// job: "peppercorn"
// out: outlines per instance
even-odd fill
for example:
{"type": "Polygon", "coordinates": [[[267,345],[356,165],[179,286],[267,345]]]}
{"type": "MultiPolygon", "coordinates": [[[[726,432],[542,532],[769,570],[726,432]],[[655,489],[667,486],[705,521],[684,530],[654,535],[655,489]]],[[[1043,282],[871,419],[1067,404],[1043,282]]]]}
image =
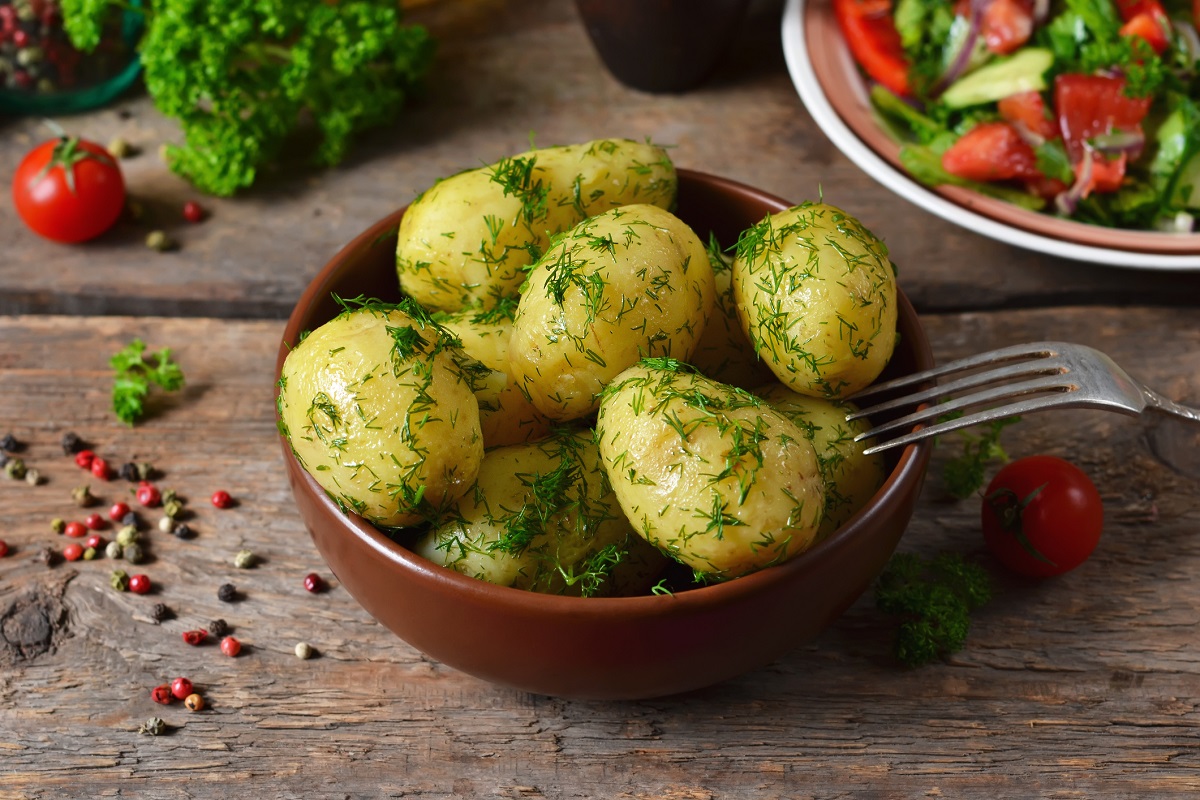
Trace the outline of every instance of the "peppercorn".
{"type": "Polygon", "coordinates": [[[194,534],[193,530],[185,523],[181,523],[176,526],[172,532],[175,536],[181,539],[190,539],[194,534]]]}
{"type": "Polygon", "coordinates": [[[7,455],[0,451],[0,469],[7,465],[8,459],[7,455]]]}
{"type": "Polygon", "coordinates": [[[103,537],[98,534],[93,533],[87,537],[84,543],[84,547],[99,548],[103,547],[105,543],[103,537]]]}
{"type": "Polygon", "coordinates": [[[172,695],[177,699],[183,699],[193,693],[193,685],[191,681],[184,677],[177,677],[171,682],[170,687],[172,695]]]}
{"type": "Polygon", "coordinates": [[[193,646],[197,646],[203,643],[207,639],[208,631],[201,629],[183,631],[182,638],[186,643],[193,646]]]}
{"type": "Polygon", "coordinates": [[[165,252],[174,249],[176,244],[163,230],[152,230],[146,237],[145,242],[145,246],[150,249],[160,252],[165,252]]]}
{"type": "Polygon", "coordinates": [[[154,486],[146,482],[141,482],[138,486],[135,495],[138,502],[145,507],[153,507],[158,505],[161,500],[161,494],[154,486]]]}
{"type": "Polygon", "coordinates": [[[202,710],[205,705],[203,698],[198,694],[193,693],[187,696],[184,700],[184,705],[189,711],[196,712],[202,710]]]}
{"type": "Polygon", "coordinates": [[[110,585],[114,590],[123,592],[128,589],[128,576],[126,572],[122,570],[114,570],[110,576],[110,585]]]}
{"type": "Polygon", "coordinates": [[[82,469],[90,469],[92,462],[95,457],[95,452],[87,448],[76,452],[74,459],[76,465],[82,469]]]}
{"type": "Polygon", "coordinates": [[[0,558],[7,557],[9,550],[9,546],[4,540],[0,539],[0,558]]]}
{"type": "Polygon", "coordinates": [[[163,516],[158,523],[159,530],[165,533],[171,533],[175,526],[174,520],[169,516],[163,516]]]}
{"type": "Polygon", "coordinates": [[[134,482],[138,480],[138,476],[137,465],[132,462],[125,462],[120,468],[118,474],[121,479],[126,480],[130,482],[134,482]]]}
{"type": "Polygon", "coordinates": [[[55,518],[50,521],[50,526],[54,533],[61,534],[64,532],[66,524],[64,520],[60,518],[55,518]]]}
{"type": "Polygon", "coordinates": [[[206,211],[200,204],[194,201],[188,201],[183,205],[182,213],[185,220],[194,224],[203,221],[206,216],[206,211]]]}
{"type": "Polygon", "coordinates": [[[89,507],[95,504],[96,500],[95,496],[91,494],[89,485],[85,485],[72,490],[71,495],[74,502],[80,507],[89,507]]]}
{"type": "Polygon", "coordinates": [[[73,538],[84,538],[87,534],[87,529],[85,525],[77,521],[72,521],[65,524],[64,535],[73,538]]]}
{"type": "Polygon", "coordinates": [[[111,472],[107,461],[99,457],[95,457],[90,466],[90,470],[95,477],[101,480],[108,481],[111,477],[111,472]]]}
{"type": "Polygon", "coordinates": [[[152,464],[144,462],[137,462],[135,466],[137,477],[140,481],[147,481],[153,478],[156,471],[152,464]]]}
{"type": "Polygon", "coordinates": [[[158,717],[152,717],[140,725],[138,731],[140,734],[158,736],[165,732],[166,726],[164,721],[158,717]]]}
{"type": "Polygon", "coordinates": [[[182,503],[178,500],[173,498],[164,502],[163,507],[165,516],[170,519],[173,520],[181,513],[183,508],[182,503]]]}
{"type": "Polygon", "coordinates": [[[118,136],[113,138],[107,145],[106,149],[115,159],[123,159],[135,155],[135,149],[128,141],[123,138],[118,136]]]}
{"type": "Polygon", "coordinates": [[[140,522],[136,512],[130,511],[123,516],[122,516],[120,521],[123,526],[131,526],[136,528],[140,522]]]}
{"type": "Polygon", "coordinates": [[[71,543],[63,547],[62,555],[66,561],[76,561],[83,557],[83,547],[77,543],[71,543]]]}
{"type": "Polygon", "coordinates": [[[27,468],[24,478],[26,483],[32,486],[38,486],[41,482],[40,471],[35,468],[27,468]]]}
{"type": "Polygon", "coordinates": [[[83,550],[82,556],[83,560],[88,560],[86,561],[94,560],[97,556],[97,549],[94,547],[88,547],[83,550]]]}
{"type": "Polygon", "coordinates": [[[63,434],[61,441],[61,446],[65,455],[72,455],[82,449],[83,443],[79,436],[73,432],[67,432],[63,434]]]}
{"type": "Polygon", "coordinates": [[[22,458],[13,458],[8,460],[4,467],[4,472],[7,478],[16,480],[20,480],[24,478],[26,474],[26,465],[22,458]]]}
{"type": "Polygon", "coordinates": [[[125,560],[132,564],[141,564],[145,559],[144,552],[141,546],[136,542],[132,542],[122,546],[122,553],[125,560]]]}
{"type": "Polygon", "coordinates": [[[248,569],[253,567],[256,563],[257,559],[253,552],[244,548],[236,554],[233,562],[235,567],[241,569],[248,569]]]}
{"type": "Polygon", "coordinates": [[[48,566],[54,566],[58,562],[60,555],[51,547],[46,545],[39,548],[35,557],[36,561],[44,563],[48,566]]]}
{"type": "Polygon", "coordinates": [[[99,530],[105,527],[105,522],[102,516],[96,512],[86,517],[84,523],[87,528],[91,530],[99,530]]]}
{"type": "Polygon", "coordinates": [[[135,526],[127,525],[118,530],[115,538],[117,542],[124,546],[137,542],[141,536],[135,526]]]}
{"type": "Polygon", "coordinates": [[[172,617],[173,613],[169,607],[163,603],[158,603],[152,608],[150,616],[157,623],[172,617]]]}
{"type": "Polygon", "coordinates": [[[153,688],[151,692],[151,697],[154,702],[165,705],[169,705],[174,700],[170,686],[163,684],[153,688]]]}
{"type": "Polygon", "coordinates": [[[311,593],[319,593],[325,590],[325,584],[321,576],[315,573],[310,573],[304,577],[304,588],[311,593]]]}
{"type": "Polygon", "coordinates": [[[105,549],[105,555],[111,559],[121,559],[123,555],[123,550],[122,545],[115,541],[108,543],[105,549]]]}
{"type": "Polygon", "coordinates": [[[214,506],[219,509],[227,509],[233,504],[233,500],[230,494],[226,491],[222,490],[218,490],[211,496],[211,501],[214,506]]]}
{"type": "Polygon", "coordinates": [[[15,438],[15,437],[10,431],[0,441],[0,449],[9,452],[21,452],[24,448],[24,444],[15,438]]]}
{"type": "Polygon", "coordinates": [[[209,633],[218,638],[223,637],[228,633],[229,627],[226,621],[221,617],[210,622],[207,627],[209,633]]]}
{"type": "Polygon", "coordinates": [[[234,636],[227,636],[222,638],[220,645],[221,652],[229,657],[235,657],[241,652],[241,644],[234,636]]]}
{"type": "Polygon", "coordinates": [[[219,586],[217,593],[218,599],[224,602],[234,602],[237,598],[238,593],[235,586],[230,583],[226,583],[219,586]]]}
{"type": "Polygon", "coordinates": [[[128,581],[128,587],[131,592],[138,594],[146,594],[150,592],[152,587],[151,580],[147,575],[138,573],[131,576],[128,581]]]}
{"type": "Polygon", "coordinates": [[[299,642],[295,647],[295,655],[302,660],[310,659],[314,653],[312,646],[306,642],[299,642]]]}
{"type": "Polygon", "coordinates": [[[117,502],[112,505],[109,510],[109,519],[115,522],[122,520],[130,511],[128,504],[121,502],[117,502]]]}

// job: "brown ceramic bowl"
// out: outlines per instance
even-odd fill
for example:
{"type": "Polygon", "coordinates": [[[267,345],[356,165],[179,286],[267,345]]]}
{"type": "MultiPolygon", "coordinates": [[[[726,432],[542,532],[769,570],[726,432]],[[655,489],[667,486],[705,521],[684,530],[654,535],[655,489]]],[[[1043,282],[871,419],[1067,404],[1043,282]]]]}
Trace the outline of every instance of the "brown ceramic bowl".
{"type": "MultiPolygon", "coordinates": [[[[297,506],[317,546],[338,580],[370,614],[414,647],[449,666],[498,684],[541,694],[583,698],[632,699],[676,693],[706,686],[763,666],[819,633],[862,594],[891,556],[913,512],[929,460],[930,444],[908,446],[893,458],[887,481],[867,506],[834,535],[794,560],[736,580],[661,596],[586,598],[548,596],[485,583],[436,565],[411,552],[357,516],[344,515],[296,461],[282,438],[284,460],[297,506]]],[[[330,294],[398,300],[393,251],[402,209],[375,224],[336,255],[309,285],[289,319],[278,356],[277,375],[289,348],[303,331],[317,327],[339,312],[330,294]]],[[[711,229],[722,242],[734,242],[739,232],[789,203],[732,181],[681,169],[678,214],[705,238],[711,229]]],[[[933,366],[929,345],[910,302],[901,294],[899,313],[900,344],[885,375],[892,377],[933,366]]]]}
{"type": "Polygon", "coordinates": [[[916,204],[956,224],[1018,246],[1095,263],[1156,269],[1200,269],[1200,233],[1174,233],[1119,229],[1083,223],[1027,209],[957,186],[926,187],[907,175],[900,160],[900,146],[880,125],[869,102],[866,84],[854,62],[838,26],[831,3],[826,0],[788,0],[782,33],[789,70],[803,101],[816,122],[847,157],[887,187],[916,204]]]}

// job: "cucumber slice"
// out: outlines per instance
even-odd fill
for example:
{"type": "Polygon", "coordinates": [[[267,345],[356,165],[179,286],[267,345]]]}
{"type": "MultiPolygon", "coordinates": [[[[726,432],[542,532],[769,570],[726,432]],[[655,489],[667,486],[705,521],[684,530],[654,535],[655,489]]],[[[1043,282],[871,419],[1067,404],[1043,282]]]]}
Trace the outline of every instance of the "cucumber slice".
{"type": "Polygon", "coordinates": [[[1053,54],[1049,49],[1030,47],[1018,51],[1011,56],[993,61],[966,75],[946,89],[939,99],[950,108],[962,108],[996,101],[1013,94],[1028,91],[1041,91],[1046,88],[1045,73],[1053,63],[1053,54]]]}

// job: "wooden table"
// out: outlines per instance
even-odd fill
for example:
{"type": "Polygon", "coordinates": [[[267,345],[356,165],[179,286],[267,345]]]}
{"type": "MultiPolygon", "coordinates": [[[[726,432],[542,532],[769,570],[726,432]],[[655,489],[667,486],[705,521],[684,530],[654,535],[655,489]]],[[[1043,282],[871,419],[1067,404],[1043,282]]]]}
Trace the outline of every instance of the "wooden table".
{"type": "MultiPolygon", "coordinates": [[[[428,92],[393,129],[369,136],[346,165],[328,172],[276,175],[234,200],[203,200],[213,215],[204,225],[184,225],[177,210],[194,192],[164,169],[154,152],[177,132],[141,97],[63,123],[102,142],[118,133],[144,150],[124,165],[130,188],[150,214],[85,247],[55,247],[25,232],[0,193],[0,425],[29,444],[22,456],[46,478],[40,486],[0,480],[0,535],[14,550],[0,565],[0,797],[571,797],[672,798],[799,797],[1171,797],[1200,793],[1200,583],[1200,441],[1197,431],[1087,411],[1030,417],[1004,436],[1013,457],[1042,452],[1067,456],[1092,474],[1106,502],[1106,531],[1093,559],[1071,574],[1039,584],[1005,577],[981,548],[977,502],[945,500],[936,471],[957,445],[939,448],[927,489],[900,549],[929,555],[948,548],[979,557],[997,574],[996,599],[978,614],[965,649],[945,662],[906,671],[889,656],[889,623],[866,596],[825,633],[764,670],[685,696],[630,703],[576,702],[517,693],[462,675],[425,657],[377,625],[328,574],[291,503],[275,435],[271,376],[283,320],[309,278],[340,245],[444,174],[524,149],[532,130],[541,144],[622,135],[673,143],[676,164],[723,174],[798,202],[819,194],[857,215],[887,241],[941,360],[1023,340],[1066,339],[1097,346],[1171,397],[1200,403],[1200,275],[1101,268],[1028,253],[957,229],[896,198],[846,161],[809,119],[786,76],[778,41],[779,4],[755,4],[717,80],[687,95],[656,97],[622,88],[600,66],[568,0],[478,1],[434,6],[423,12],[442,44],[428,92]],[[69,492],[87,479],[58,447],[69,429],[113,461],[152,461],[193,512],[194,539],[149,533],[151,597],[116,593],[107,584],[113,561],[42,564],[38,549],[64,543],[48,528],[51,517],[79,518],[69,492]],[[108,411],[108,356],[135,337],[175,350],[190,382],[182,393],[155,401],[145,424],[126,429],[108,411]],[[245,645],[237,659],[182,643],[180,633],[220,617],[245,645]],[[177,675],[189,675],[210,704],[200,713],[152,704],[149,689],[177,675]],[[165,227],[183,244],[176,253],[156,254],[140,245],[149,223],[165,227]],[[168,736],[139,736],[138,724],[156,713],[168,722],[168,736]],[[305,593],[301,579],[314,570],[333,581],[326,594],[305,593]],[[221,487],[238,497],[236,508],[218,512],[206,498],[221,487]],[[145,614],[154,601],[168,604],[178,616],[155,625],[145,614]],[[253,570],[236,570],[231,558],[245,547],[262,557],[253,570]],[[216,587],[231,580],[242,593],[236,604],[219,602],[216,587]],[[311,642],[318,656],[302,662],[292,652],[297,641],[311,642]]],[[[1,122],[0,176],[44,133],[34,120],[1,122]]],[[[106,502],[126,496],[128,483],[89,481],[106,502]]]]}

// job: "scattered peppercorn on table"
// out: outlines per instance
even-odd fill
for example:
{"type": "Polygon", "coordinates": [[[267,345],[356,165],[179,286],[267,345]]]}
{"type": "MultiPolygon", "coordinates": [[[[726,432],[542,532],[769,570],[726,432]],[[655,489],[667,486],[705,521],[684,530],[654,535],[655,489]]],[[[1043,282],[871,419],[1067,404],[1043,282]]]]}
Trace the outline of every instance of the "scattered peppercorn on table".
{"type": "MultiPolygon", "coordinates": [[[[1039,583],[1007,576],[983,549],[978,501],[945,498],[938,471],[962,446],[951,437],[938,447],[920,505],[899,550],[928,556],[950,550],[978,558],[994,577],[995,598],[975,614],[965,649],[944,661],[906,670],[891,655],[892,624],[866,595],[822,635],[765,669],[689,695],[626,703],[574,702],[498,688],[444,667],[397,639],[359,607],[321,560],[292,504],[275,431],[273,370],[285,317],[312,275],[351,237],[443,176],[524,149],[531,130],[545,144],[616,135],[669,143],[674,163],[732,178],[794,201],[823,197],[855,214],[888,244],[904,289],[918,307],[939,361],[1019,342],[1058,338],[1093,345],[1175,400],[1200,402],[1200,275],[1100,269],[1018,251],[950,226],[891,195],[841,158],[804,112],[785,73],[778,43],[778,3],[754,5],[715,80],[688,95],[653,96],[623,88],[602,69],[569,0],[433,5],[417,10],[442,45],[427,89],[392,130],[366,139],[349,164],[329,172],[282,171],[234,200],[205,198],[166,171],[154,151],[176,133],[140,97],[62,123],[100,142],[121,136],[143,152],[122,162],[128,189],[145,211],[88,246],[45,243],[20,226],[6,192],[0,200],[0,438],[11,431],[27,477],[0,482],[0,797],[227,797],[233,792],[271,797],[846,797],[1185,796],[1199,792],[1200,692],[1200,430],[1094,412],[1061,412],[1027,418],[1003,433],[1008,455],[1058,454],[1082,466],[1100,490],[1107,518],[1098,550],[1076,571],[1039,583]],[[128,428],[112,414],[109,357],[136,339],[170,349],[187,376],[182,390],[148,394],[143,422],[128,428]],[[143,244],[149,229],[161,229],[180,247],[157,253],[143,244]]],[[[6,175],[44,134],[36,120],[0,121],[0,165],[6,175]]]]}

